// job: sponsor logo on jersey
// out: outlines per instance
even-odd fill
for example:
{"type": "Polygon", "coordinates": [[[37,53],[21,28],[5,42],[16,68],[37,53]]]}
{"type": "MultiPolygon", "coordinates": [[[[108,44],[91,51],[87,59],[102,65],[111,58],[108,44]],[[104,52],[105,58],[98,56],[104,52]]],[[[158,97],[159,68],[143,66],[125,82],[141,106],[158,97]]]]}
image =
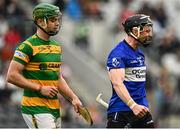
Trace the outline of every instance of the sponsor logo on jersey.
{"type": "Polygon", "coordinates": [[[47,63],[42,63],[39,65],[39,69],[42,70],[46,70],[54,68],[60,68],[60,63],[53,63],[45,64],[47,63]]]}
{"type": "Polygon", "coordinates": [[[125,70],[125,81],[129,81],[138,82],[145,81],[146,79],[146,68],[144,65],[143,67],[139,67],[127,68],[125,70]]]}
{"type": "Polygon", "coordinates": [[[19,58],[26,59],[26,55],[23,53],[19,51],[15,51],[15,52],[14,56],[19,58]]]}

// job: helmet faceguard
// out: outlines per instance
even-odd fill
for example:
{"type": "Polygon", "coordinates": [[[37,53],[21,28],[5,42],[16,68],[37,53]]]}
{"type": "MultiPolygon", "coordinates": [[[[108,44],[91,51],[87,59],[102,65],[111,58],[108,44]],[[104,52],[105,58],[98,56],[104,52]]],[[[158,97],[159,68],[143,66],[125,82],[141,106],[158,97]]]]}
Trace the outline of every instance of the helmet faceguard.
{"type": "Polygon", "coordinates": [[[153,34],[152,26],[153,26],[152,22],[150,18],[151,17],[143,14],[136,14],[138,15],[134,15],[126,19],[126,21],[122,24],[124,27],[125,32],[129,35],[131,36],[139,42],[144,46],[148,46],[152,41],[152,32],[153,34]],[[149,36],[143,36],[142,37],[141,32],[146,31],[147,27],[150,34],[149,36]],[[135,29],[137,32],[136,36],[133,32],[133,29],[135,29]]]}
{"type": "Polygon", "coordinates": [[[53,36],[57,34],[59,32],[57,31],[58,32],[50,31],[46,31],[45,28],[47,28],[47,23],[49,19],[49,18],[56,17],[60,17],[60,23],[61,25],[62,14],[59,9],[59,7],[46,3],[41,3],[37,5],[33,10],[33,20],[35,24],[47,34],[50,36],[53,36]],[[43,19],[44,21],[44,26],[41,26],[37,24],[37,20],[39,19],[43,19]]]}

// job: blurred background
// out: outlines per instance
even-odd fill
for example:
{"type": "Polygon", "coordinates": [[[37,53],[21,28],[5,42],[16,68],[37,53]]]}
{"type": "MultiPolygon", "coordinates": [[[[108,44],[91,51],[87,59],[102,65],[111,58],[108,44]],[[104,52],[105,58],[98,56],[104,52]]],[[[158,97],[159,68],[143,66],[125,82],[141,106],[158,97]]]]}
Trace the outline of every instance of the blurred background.
{"type": "MultiPolygon", "coordinates": [[[[103,93],[102,98],[108,102],[112,92],[111,85],[107,75],[106,66],[106,59],[110,50],[125,36],[121,23],[129,16],[136,13],[143,13],[151,16],[154,26],[154,40],[150,47],[143,49],[146,56],[147,72],[147,93],[150,104],[150,109],[152,113],[156,126],[160,128],[167,127],[180,127],[180,57],[180,26],[179,28],[180,19],[179,15],[180,11],[180,0],[0,0],[0,127],[5,128],[22,128],[26,127],[22,118],[20,111],[20,104],[22,93],[22,89],[7,83],[5,80],[7,70],[17,44],[23,41],[30,36],[35,33],[36,28],[31,20],[33,7],[41,2],[47,2],[59,6],[63,14],[63,20],[60,32],[55,38],[58,41],[62,43],[63,51],[63,58],[62,73],[72,89],[78,94],[88,108],[94,120],[94,124],[92,127],[106,127],[106,109],[95,101],[96,97],[99,93],[103,93]]],[[[75,113],[69,103],[60,96],[61,103],[62,107],[61,111],[62,121],[62,127],[89,127],[82,118],[75,113]]]]}

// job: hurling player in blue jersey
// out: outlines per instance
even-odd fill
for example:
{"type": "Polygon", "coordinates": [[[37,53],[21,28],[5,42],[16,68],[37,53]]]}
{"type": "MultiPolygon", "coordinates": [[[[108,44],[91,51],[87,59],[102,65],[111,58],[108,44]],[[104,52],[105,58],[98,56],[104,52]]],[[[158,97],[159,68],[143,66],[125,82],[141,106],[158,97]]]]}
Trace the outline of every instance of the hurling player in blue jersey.
{"type": "Polygon", "coordinates": [[[139,47],[140,45],[144,46],[148,46],[152,40],[153,32],[152,28],[153,24],[149,16],[142,14],[137,14],[127,18],[123,24],[124,29],[127,35],[110,53],[108,57],[107,63],[108,73],[112,84],[113,90],[112,96],[110,100],[109,105],[107,112],[108,112],[108,117],[107,128],[123,128],[127,127],[136,128],[154,128],[154,123],[151,115],[149,111],[145,88],[146,82],[146,72],[145,57],[143,53],[139,47]]]}

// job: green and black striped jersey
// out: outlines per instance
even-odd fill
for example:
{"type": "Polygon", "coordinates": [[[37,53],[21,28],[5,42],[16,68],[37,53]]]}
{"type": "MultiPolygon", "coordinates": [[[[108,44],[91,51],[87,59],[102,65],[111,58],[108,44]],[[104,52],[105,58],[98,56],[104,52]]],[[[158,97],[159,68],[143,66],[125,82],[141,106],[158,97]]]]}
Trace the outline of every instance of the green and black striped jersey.
{"type": "MultiPolygon", "coordinates": [[[[20,44],[15,51],[13,59],[14,60],[24,65],[26,67],[25,68],[22,73],[25,78],[34,83],[36,83],[43,86],[58,86],[59,82],[58,82],[60,70],[61,60],[61,56],[62,52],[60,44],[53,40],[45,41],[41,39],[35,34],[20,44]]],[[[55,117],[59,117],[60,114],[59,111],[60,104],[57,95],[53,98],[48,97],[44,96],[39,92],[33,91],[29,89],[24,89],[24,94],[22,100],[21,108],[23,113],[29,114],[50,113],[54,115],[55,117]]]]}

